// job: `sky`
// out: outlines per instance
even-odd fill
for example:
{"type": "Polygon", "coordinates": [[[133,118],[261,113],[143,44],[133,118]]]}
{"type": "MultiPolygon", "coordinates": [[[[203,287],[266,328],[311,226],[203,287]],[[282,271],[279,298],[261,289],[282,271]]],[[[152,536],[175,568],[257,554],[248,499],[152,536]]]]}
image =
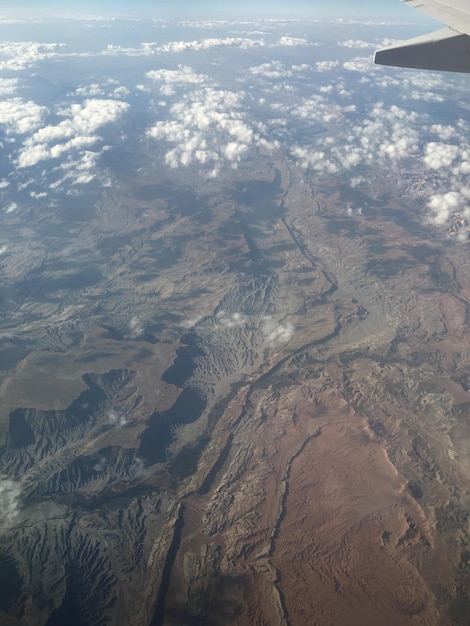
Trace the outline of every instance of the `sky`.
{"type": "Polygon", "coordinates": [[[22,17],[52,14],[60,15],[71,14],[135,14],[150,15],[154,17],[176,16],[180,19],[197,17],[212,18],[255,16],[260,17],[304,17],[310,19],[331,17],[358,18],[362,19],[367,18],[372,20],[395,19],[419,23],[420,14],[405,6],[398,0],[323,0],[238,0],[234,1],[220,0],[17,0],[3,0],[0,13],[18,15],[22,17]]]}

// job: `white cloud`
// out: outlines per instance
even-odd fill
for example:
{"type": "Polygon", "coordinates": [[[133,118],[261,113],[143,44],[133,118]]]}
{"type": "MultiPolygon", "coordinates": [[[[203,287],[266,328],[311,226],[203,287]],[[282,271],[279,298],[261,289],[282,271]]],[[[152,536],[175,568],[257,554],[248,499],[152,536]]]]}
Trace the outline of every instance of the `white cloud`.
{"type": "Polygon", "coordinates": [[[7,134],[23,134],[36,129],[42,125],[45,116],[47,112],[46,108],[38,105],[32,101],[25,101],[20,98],[14,98],[12,99],[0,101],[0,124],[6,125],[7,134]]]}
{"type": "Polygon", "coordinates": [[[96,143],[100,138],[96,136],[77,136],[63,143],[55,144],[49,148],[45,143],[41,144],[35,144],[27,146],[20,154],[18,160],[18,168],[31,167],[44,160],[55,159],[72,150],[79,150],[90,146],[96,143]]]}
{"type": "Polygon", "coordinates": [[[274,321],[270,316],[265,316],[262,321],[261,328],[266,342],[270,348],[274,348],[290,341],[294,334],[295,329],[291,322],[282,323],[274,321]]]}
{"type": "Polygon", "coordinates": [[[212,175],[216,175],[222,163],[227,162],[234,167],[245,153],[253,146],[269,149],[277,146],[275,142],[269,143],[252,127],[247,122],[247,116],[243,109],[245,93],[241,91],[237,93],[230,91],[216,89],[212,87],[204,87],[185,94],[181,101],[177,102],[169,108],[170,119],[159,121],[147,131],[147,136],[159,140],[171,143],[175,146],[166,153],[165,161],[170,167],[187,166],[192,163],[206,164],[213,167],[212,175]]]}
{"type": "Polygon", "coordinates": [[[227,27],[233,25],[238,25],[238,22],[233,22],[225,20],[186,20],[179,22],[179,25],[189,28],[211,29],[216,28],[227,27]]]}
{"type": "Polygon", "coordinates": [[[294,46],[305,46],[309,45],[309,41],[307,39],[303,38],[299,38],[287,36],[283,36],[278,40],[278,45],[285,46],[293,47],[294,46]]]}
{"type": "Polygon", "coordinates": [[[174,52],[199,51],[224,47],[228,47],[244,49],[248,49],[258,47],[263,47],[265,44],[264,40],[257,40],[249,38],[236,38],[231,37],[227,38],[210,38],[192,41],[174,41],[163,45],[158,48],[158,52],[174,52]]]}
{"type": "Polygon", "coordinates": [[[429,102],[445,102],[445,96],[437,94],[432,92],[428,92],[416,90],[413,90],[409,92],[402,95],[402,99],[419,100],[429,102]]]}
{"type": "Polygon", "coordinates": [[[10,526],[14,523],[19,511],[20,506],[21,488],[17,483],[3,476],[0,476],[0,533],[7,531],[10,526]]]}
{"type": "Polygon", "coordinates": [[[424,163],[429,169],[438,170],[442,168],[449,168],[459,156],[460,150],[458,146],[454,145],[435,142],[430,142],[425,147],[424,163]]]}
{"type": "Polygon", "coordinates": [[[0,97],[8,96],[14,94],[18,87],[18,79],[14,78],[0,78],[0,97]]]}
{"type": "Polygon", "coordinates": [[[193,328],[204,318],[201,316],[197,316],[199,317],[191,318],[187,319],[180,323],[183,328],[189,329],[193,328]]]}
{"type": "Polygon", "coordinates": [[[23,42],[6,42],[0,44],[0,71],[8,70],[13,71],[23,70],[32,66],[45,59],[58,56],[58,51],[64,48],[65,44],[51,43],[23,42]],[[3,57],[7,57],[6,60],[1,60],[3,57]]]}
{"type": "Polygon", "coordinates": [[[138,336],[143,334],[145,330],[145,324],[141,319],[136,316],[133,316],[129,322],[129,330],[132,338],[138,337],[138,336]]]}
{"type": "Polygon", "coordinates": [[[272,62],[250,67],[248,71],[253,76],[271,79],[291,78],[293,75],[304,72],[312,68],[308,64],[292,65],[285,64],[280,61],[272,61],[272,62]]]}
{"type": "Polygon", "coordinates": [[[356,176],[358,177],[353,177],[350,181],[350,185],[352,188],[356,188],[367,182],[367,180],[365,177],[361,176],[356,176]]]}
{"type": "Polygon", "coordinates": [[[446,141],[453,138],[457,138],[457,133],[455,127],[453,126],[438,124],[434,124],[430,126],[430,131],[438,136],[441,141],[446,141]]]}
{"type": "Polygon", "coordinates": [[[427,204],[430,211],[429,221],[436,226],[444,225],[448,220],[452,213],[462,207],[464,200],[459,193],[453,191],[442,194],[433,194],[427,204]]]}
{"type": "Polygon", "coordinates": [[[148,56],[153,55],[158,53],[160,46],[155,42],[145,42],[140,44],[138,48],[124,47],[117,45],[109,44],[102,54],[109,56],[148,56]]]}
{"type": "Polygon", "coordinates": [[[433,72],[413,72],[409,73],[404,73],[400,83],[401,90],[400,97],[404,100],[408,99],[429,102],[443,102],[446,100],[449,87],[449,82],[446,83],[441,75],[433,72]]]}
{"type": "Polygon", "coordinates": [[[67,109],[62,110],[61,114],[70,118],[54,126],[47,126],[37,131],[31,139],[35,142],[39,142],[55,140],[59,138],[67,138],[72,136],[76,133],[80,133],[87,134],[95,132],[98,128],[106,124],[116,121],[130,106],[126,103],[113,100],[95,99],[88,99],[83,103],[77,104],[73,104],[67,109]]]}
{"type": "Polygon", "coordinates": [[[354,71],[362,73],[369,73],[372,71],[380,71],[381,68],[373,63],[372,55],[365,57],[356,57],[347,61],[343,63],[343,68],[347,70],[354,71]]]}
{"type": "Polygon", "coordinates": [[[165,95],[172,95],[175,93],[174,86],[199,85],[212,83],[207,75],[195,73],[193,69],[186,65],[178,65],[177,70],[171,70],[163,69],[150,71],[146,73],[146,77],[159,84],[161,93],[165,95]]]}
{"type": "Polygon", "coordinates": [[[224,310],[219,310],[215,316],[216,320],[215,330],[220,329],[230,329],[239,327],[243,325],[247,322],[246,316],[238,312],[230,313],[224,310]]]}
{"type": "Polygon", "coordinates": [[[75,154],[74,158],[69,154],[66,159],[62,160],[58,166],[51,171],[55,172],[59,171],[62,175],[59,179],[49,185],[49,188],[55,190],[62,187],[66,189],[66,193],[72,195],[76,193],[76,190],[72,189],[70,185],[80,185],[87,184],[97,177],[97,164],[99,156],[109,148],[105,145],[100,151],[96,152],[87,150],[83,150],[75,154]]]}
{"type": "Polygon", "coordinates": [[[368,42],[361,40],[355,40],[349,39],[351,40],[341,41],[343,42],[338,42],[338,46],[357,49],[368,49],[375,48],[376,44],[368,42]]]}
{"type": "Polygon", "coordinates": [[[8,214],[15,212],[18,208],[18,207],[17,203],[13,202],[9,204],[4,210],[5,213],[8,214]]]}
{"type": "Polygon", "coordinates": [[[318,95],[314,95],[309,98],[304,99],[300,104],[293,107],[291,113],[293,116],[323,124],[327,124],[335,120],[339,120],[343,118],[345,114],[354,112],[356,109],[355,105],[343,107],[328,100],[322,96],[318,95]]]}
{"type": "Polygon", "coordinates": [[[327,61],[320,61],[315,63],[315,68],[317,72],[323,72],[330,71],[337,68],[339,65],[339,61],[337,60],[329,60],[327,61]]]}
{"type": "Polygon", "coordinates": [[[104,83],[93,83],[79,87],[75,91],[68,94],[68,96],[76,97],[76,96],[88,98],[97,98],[101,97],[110,98],[124,98],[130,94],[130,90],[124,86],[120,85],[115,79],[109,79],[104,83]]]}
{"type": "Polygon", "coordinates": [[[2,255],[7,252],[8,248],[6,245],[2,245],[1,247],[0,245],[0,255],[2,255]]]}
{"type": "Polygon", "coordinates": [[[447,84],[442,75],[431,72],[413,72],[405,74],[403,83],[405,87],[411,86],[418,89],[421,91],[427,91],[440,88],[445,88],[447,84]]]}
{"type": "Polygon", "coordinates": [[[327,100],[322,96],[317,96],[293,109],[292,112],[308,122],[334,124],[341,120],[341,129],[339,125],[333,126],[332,133],[318,137],[312,145],[292,146],[291,153],[301,167],[329,174],[351,170],[360,165],[365,166],[381,165],[385,168],[397,165],[404,158],[418,154],[420,145],[420,135],[416,128],[420,119],[416,113],[406,111],[395,105],[387,109],[382,103],[376,103],[358,125],[355,114],[350,119],[350,114],[355,112],[354,106],[342,107],[327,100]]]}
{"type": "MultiPolygon", "coordinates": [[[[383,89],[392,88],[402,88],[402,81],[390,75],[384,74],[380,74],[375,77],[375,85],[383,89]]],[[[366,77],[361,77],[361,83],[366,82],[366,77]]]]}
{"type": "Polygon", "coordinates": [[[337,161],[327,157],[326,152],[318,150],[295,146],[291,150],[292,155],[298,162],[301,168],[315,170],[327,174],[334,174],[339,172],[341,168],[337,161]]]}
{"type": "Polygon", "coordinates": [[[129,107],[127,103],[114,100],[90,99],[81,104],[75,104],[59,113],[68,118],[56,125],[46,126],[38,130],[24,142],[24,147],[19,155],[18,164],[20,168],[33,166],[43,160],[60,157],[71,150],[81,151],[97,142],[100,138],[93,133],[106,124],[113,123],[127,111],[129,107]]]}
{"type": "Polygon", "coordinates": [[[128,419],[123,415],[121,413],[114,410],[110,410],[107,414],[107,420],[111,425],[120,427],[124,426],[128,423],[128,419]]]}
{"type": "Polygon", "coordinates": [[[70,96],[75,96],[96,97],[104,95],[104,91],[101,85],[97,83],[92,83],[92,84],[77,88],[75,91],[68,94],[70,96]]]}

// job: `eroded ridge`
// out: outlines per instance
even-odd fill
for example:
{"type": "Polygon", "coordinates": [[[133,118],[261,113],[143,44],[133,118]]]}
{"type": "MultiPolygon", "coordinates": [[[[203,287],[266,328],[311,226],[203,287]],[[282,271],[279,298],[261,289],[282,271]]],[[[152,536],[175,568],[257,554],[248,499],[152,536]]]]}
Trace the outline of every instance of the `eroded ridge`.
{"type": "Polygon", "coordinates": [[[147,176],[122,191],[122,198],[107,193],[79,241],[92,247],[102,270],[72,295],[59,290],[56,301],[44,302],[33,321],[26,287],[23,303],[17,310],[18,336],[13,344],[7,320],[2,333],[18,362],[1,381],[4,412],[0,469],[9,507],[0,544],[0,567],[12,582],[0,599],[0,618],[21,626],[65,624],[72,611],[80,624],[225,625],[265,624],[334,626],[338,623],[442,626],[465,625],[468,606],[468,421],[470,380],[467,317],[470,290],[464,252],[435,241],[423,243],[424,227],[411,221],[407,209],[387,205],[389,179],[384,178],[382,199],[369,198],[370,216],[348,211],[349,194],[326,177],[320,182],[282,160],[266,160],[237,171],[236,179],[195,183],[194,194],[171,195],[168,186],[147,176]],[[117,212],[118,233],[113,233],[113,211],[117,212]]]}

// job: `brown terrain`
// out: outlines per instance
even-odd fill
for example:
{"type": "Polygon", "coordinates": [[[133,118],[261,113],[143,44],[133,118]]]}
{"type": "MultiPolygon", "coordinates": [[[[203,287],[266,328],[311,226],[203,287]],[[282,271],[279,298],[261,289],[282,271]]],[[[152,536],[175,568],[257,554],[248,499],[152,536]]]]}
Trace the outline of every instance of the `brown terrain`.
{"type": "Polygon", "coordinates": [[[400,182],[391,175],[355,190],[327,178],[315,179],[280,160],[249,164],[217,181],[188,180],[186,191],[172,192],[179,181],[159,181],[152,172],[100,201],[93,220],[80,223],[50,259],[39,246],[5,270],[16,285],[38,266],[46,286],[54,284],[54,297],[34,301],[24,294],[2,336],[1,350],[13,360],[1,379],[4,441],[0,471],[19,491],[17,507],[0,542],[0,565],[14,583],[1,597],[0,625],[64,625],[75,610],[75,624],[334,626],[447,626],[467,624],[470,608],[469,483],[470,347],[467,324],[470,290],[467,247],[422,224],[422,199],[409,191],[399,205],[400,182]],[[90,262],[99,267],[99,277],[77,289],[60,286],[69,255],[79,259],[85,273],[90,262]]]}

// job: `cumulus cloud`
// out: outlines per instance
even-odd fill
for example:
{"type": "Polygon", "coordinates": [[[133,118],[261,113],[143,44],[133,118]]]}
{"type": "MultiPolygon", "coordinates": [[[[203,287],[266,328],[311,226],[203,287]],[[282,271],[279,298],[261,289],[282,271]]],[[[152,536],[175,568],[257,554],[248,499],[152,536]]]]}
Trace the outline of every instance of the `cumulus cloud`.
{"type": "Polygon", "coordinates": [[[412,90],[407,94],[403,94],[402,99],[420,100],[427,102],[445,102],[445,96],[441,95],[430,92],[422,92],[418,90],[412,90]]]}
{"type": "Polygon", "coordinates": [[[161,93],[165,95],[173,95],[175,92],[174,86],[178,86],[210,84],[212,82],[207,75],[197,73],[190,67],[186,65],[178,65],[178,69],[174,70],[163,69],[150,71],[146,73],[146,77],[148,78],[158,85],[161,93]]]}
{"type": "Polygon", "coordinates": [[[216,320],[216,329],[231,329],[239,327],[243,325],[247,322],[246,316],[239,312],[230,313],[224,310],[219,310],[215,316],[216,320]]]}
{"type": "Polygon", "coordinates": [[[446,141],[457,137],[457,132],[454,126],[445,125],[439,124],[433,124],[430,128],[431,133],[437,135],[441,141],[446,141]]]}
{"type": "Polygon", "coordinates": [[[58,56],[61,49],[65,48],[65,44],[53,43],[21,42],[5,42],[0,44],[0,71],[8,70],[11,71],[18,71],[26,69],[36,64],[45,59],[58,56]]]}
{"type": "Polygon", "coordinates": [[[128,419],[123,415],[121,413],[114,410],[110,410],[106,415],[108,423],[114,426],[122,427],[128,424],[128,419]]]}
{"type": "Polygon", "coordinates": [[[328,174],[333,174],[338,173],[341,169],[340,164],[335,160],[327,157],[325,151],[312,149],[296,146],[291,149],[291,154],[298,162],[303,169],[309,169],[328,174]]]}
{"type": "Polygon", "coordinates": [[[429,72],[413,72],[403,76],[401,83],[401,91],[400,96],[402,100],[412,100],[430,102],[445,102],[449,88],[449,84],[445,82],[440,74],[429,72]]]}
{"type": "Polygon", "coordinates": [[[219,48],[236,48],[244,50],[266,46],[263,39],[254,39],[246,37],[227,37],[225,38],[208,38],[197,40],[187,41],[183,40],[175,41],[171,41],[164,44],[160,44],[156,42],[147,42],[141,43],[139,47],[124,47],[117,45],[109,44],[103,54],[110,56],[147,56],[165,53],[197,52],[219,48]]]}
{"type": "Polygon", "coordinates": [[[145,329],[145,323],[141,319],[134,315],[129,322],[129,331],[132,338],[138,337],[144,333],[145,329]]]}
{"type": "Polygon", "coordinates": [[[143,42],[137,47],[123,47],[119,45],[109,44],[106,48],[102,53],[103,55],[108,56],[148,56],[153,55],[158,53],[160,47],[158,43],[154,42],[143,42]]]}
{"type": "Polygon", "coordinates": [[[285,64],[280,61],[274,61],[250,67],[248,71],[253,76],[272,79],[290,78],[297,74],[311,69],[311,66],[307,64],[298,64],[300,65],[292,64],[285,64]]]}
{"type": "Polygon", "coordinates": [[[44,160],[60,157],[73,150],[81,152],[98,141],[99,137],[94,134],[99,128],[107,124],[114,122],[126,112],[129,107],[127,103],[115,100],[90,99],[80,104],[74,104],[60,113],[67,118],[56,125],[49,125],[39,129],[32,136],[25,140],[18,158],[18,166],[22,168],[32,166],[44,160]]]}
{"type": "Polygon", "coordinates": [[[354,208],[350,205],[349,204],[346,208],[346,214],[351,217],[355,215],[361,216],[363,215],[363,211],[362,207],[358,207],[354,208]]]}
{"type": "Polygon", "coordinates": [[[247,116],[242,109],[246,93],[215,89],[214,87],[204,87],[185,94],[182,100],[170,106],[170,119],[159,121],[147,131],[147,137],[175,144],[166,154],[165,161],[170,167],[187,166],[192,163],[207,164],[212,167],[212,176],[217,175],[221,162],[227,162],[233,166],[237,164],[245,153],[253,146],[269,149],[276,147],[275,142],[269,142],[247,123],[247,116]]]}
{"type": "Polygon", "coordinates": [[[129,107],[128,103],[111,100],[95,99],[88,99],[84,103],[76,104],[72,104],[69,108],[61,110],[61,115],[67,116],[70,119],[65,120],[54,126],[47,126],[39,130],[33,135],[32,140],[36,142],[50,141],[64,138],[68,138],[78,133],[87,135],[94,132],[100,127],[106,124],[116,121],[129,107]]]}
{"type": "MultiPolygon", "coordinates": [[[[402,81],[390,75],[384,74],[380,74],[375,77],[375,85],[383,89],[394,88],[402,88],[402,81]]],[[[361,84],[364,84],[368,79],[365,77],[361,77],[361,84]]]]}
{"type": "Polygon", "coordinates": [[[356,109],[355,105],[343,107],[328,100],[321,96],[314,96],[306,98],[298,105],[292,108],[291,113],[293,116],[324,124],[330,123],[332,121],[342,119],[346,113],[354,112],[356,109]]]}
{"type": "Polygon", "coordinates": [[[414,72],[405,75],[403,83],[405,87],[413,87],[418,89],[421,91],[425,91],[447,87],[447,80],[444,80],[443,75],[432,72],[414,72]]]}
{"type": "Polygon", "coordinates": [[[329,60],[327,61],[320,61],[315,63],[315,68],[317,72],[323,72],[330,71],[337,68],[339,65],[339,61],[337,60],[329,60]]]}
{"type": "Polygon", "coordinates": [[[33,131],[42,125],[47,111],[46,107],[40,106],[32,101],[25,101],[20,98],[14,98],[12,99],[0,101],[0,124],[4,125],[8,134],[24,134],[33,131]]]}
{"type": "Polygon", "coordinates": [[[309,45],[309,41],[307,39],[287,36],[283,36],[278,40],[278,45],[285,46],[293,47],[294,46],[304,46],[309,45]]]}
{"type": "MultiPolygon", "coordinates": [[[[470,229],[470,193],[468,189],[468,176],[470,172],[470,155],[469,126],[467,122],[459,119],[452,125],[432,122],[432,112],[422,113],[398,105],[386,106],[382,101],[371,105],[368,112],[357,115],[353,108],[349,111],[338,100],[340,80],[321,90],[319,94],[292,104],[283,103],[275,106],[286,116],[295,116],[301,124],[323,126],[324,132],[315,134],[310,140],[308,131],[303,133],[304,140],[290,147],[290,154],[300,167],[328,176],[350,171],[350,183],[353,188],[368,183],[363,168],[378,167],[387,172],[401,172],[407,159],[412,158],[415,165],[421,163],[424,169],[432,172],[433,191],[426,204],[428,215],[425,221],[437,227],[445,226],[450,234],[460,241],[467,240],[470,229]],[[444,191],[436,191],[439,184],[444,191]]],[[[420,86],[434,91],[443,89],[442,79],[439,75],[423,76],[419,74],[394,85],[389,81],[383,85],[380,77],[377,82],[381,86],[400,88],[404,94],[411,93],[420,86]]],[[[421,181],[410,188],[411,193],[426,194],[425,171],[421,181]]],[[[377,74],[373,77],[364,76],[373,89],[377,74]]],[[[351,207],[348,213],[357,214],[351,207]]]]}
{"type": "Polygon", "coordinates": [[[280,323],[274,320],[269,316],[264,316],[261,327],[267,345],[271,348],[275,348],[285,343],[288,343],[293,337],[295,329],[291,322],[280,323]]]}
{"type": "Polygon", "coordinates": [[[26,146],[19,155],[18,164],[19,168],[31,167],[42,161],[57,158],[74,149],[79,150],[90,146],[97,142],[99,138],[96,136],[77,136],[65,142],[48,147],[46,143],[36,144],[27,142],[26,146]]]}
{"type": "Polygon", "coordinates": [[[191,318],[187,319],[180,323],[183,328],[189,329],[193,328],[204,318],[201,316],[197,316],[199,317],[191,318]]]}
{"type": "Polygon", "coordinates": [[[402,159],[415,154],[419,151],[420,135],[416,127],[420,117],[415,112],[408,112],[395,105],[387,109],[383,103],[377,103],[371,109],[368,115],[363,118],[360,123],[354,123],[354,107],[335,105],[329,111],[328,102],[323,97],[319,96],[310,101],[309,105],[297,107],[304,119],[311,121],[335,122],[341,119],[342,131],[342,140],[338,139],[338,129],[334,127],[333,134],[321,136],[316,141],[314,146],[292,146],[291,153],[303,168],[311,169],[328,174],[351,170],[360,165],[372,166],[380,164],[386,167],[398,164],[402,159]]]}
{"type": "Polygon", "coordinates": [[[104,84],[97,83],[93,83],[79,87],[75,91],[68,94],[68,96],[76,97],[76,96],[88,98],[98,98],[102,97],[119,99],[127,96],[130,94],[130,90],[124,86],[120,85],[118,81],[114,79],[108,79],[104,84]]]}
{"type": "Polygon", "coordinates": [[[356,188],[362,185],[367,182],[367,179],[365,177],[361,176],[357,176],[350,179],[350,185],[352,188],[356,188]]]}
{"type": "Polygon", "coordinates": [[[227,38],[210,38],[192,41],[173,41],[158,47],[158,52],[176,52],[199,51],[225,47],[237,48],[246,50],[247,49],[259,47],[263,47],[265,44],[264,40],[247,38],[233,37],[227,38]]]}
{"type": "Polygon", "coordinates": [[[375,48],[376,44],[368,42],[361,40],[355,40],[349,39],[351,40],[341,41],[343,42],[338,42],[338,46],[349,48],[362,49],[368,49],[375,48]]]}
{"type": "Polygon", "coordinates": [[[462,195],[457,192],[452,191],[444,194],[433,194],[427,204],[430,211],[429,221],[436,226],[444,225],[448,220],[452,213],[461,208],[464,202],[462,195]]]}
{"type": "Polygon", "coordinates": [[[0,97],[8,96],[13,94],[16,92],[18,85],[18,79],[14,78],[6,79],[8,78],[0,78],[0,97]]]}
{"type": "MultiPolygon", "coordinates": [[[[105,145],[102,150],[96,152],[87,150],[83,150],[73,157],[69,154],[66,159],[62,160],[59,165],[52,171],[66,172],[59,179],[49,185],[50,189],[57,189],[67,184],[67,193],[72,194],[74,193],[69,185],[80,185],[89,183],[96,177],[97,167],[97,162],[100,155],[109,148],[105,145]]],[[[39,194],[35,197],[41,197],[39,194]]]]}
{"type": "Polygon", "coordinates": [[[430,142],[425,147],[424,163],[429,169],[438,170],[442,168],[449,168],[459,156],[460,150],[458,146],[454,145],[435,142],[430,142]]]}
{"type": "Polygon", "coordinates": [[[343,63],[343,68],[347,70],[354,71],[361,73],[369,73],[372,71],[380,71],[381,68],[373,63],[372,55],[371,57],[370,55],[366,57],[356,57],[347,61],[343,63]]]}
{"type": "Polygon", "coordinates": [[[19,512],[20,506],[21,488],[17,483],[4,476],[0,476],[0,532],[5,532],[13,525],[19,512]]]}

